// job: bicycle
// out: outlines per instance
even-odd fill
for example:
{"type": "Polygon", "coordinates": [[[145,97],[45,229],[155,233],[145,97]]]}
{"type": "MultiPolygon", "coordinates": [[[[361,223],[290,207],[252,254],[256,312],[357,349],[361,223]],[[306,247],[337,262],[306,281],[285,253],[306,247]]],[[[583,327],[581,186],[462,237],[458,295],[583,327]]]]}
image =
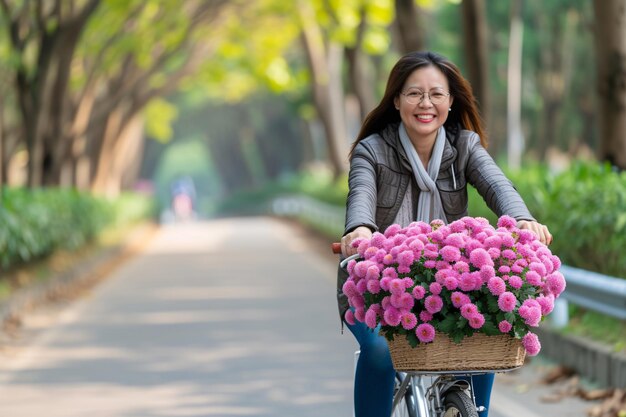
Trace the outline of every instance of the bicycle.
{"type": "MultiPolygon", "coordinates": [[[[478,417],[478,413],[485,410],[485,406],[476,404],[471,376],[495,372],[506,372],[516,368],[509,369],[464,371],[412,371],[408,372],[396,371],[392,411],[391,417],[478,417]],[[468,379],[458,379],[464,376],[468,379]]],[[[348,257],[341,261],[340,265],[343,269],[351,259],[356,259],[360,256],[356,254],[348,257]]],[[[341,247],[339,243],[332,243],[331,248],[334,254],[341,254],[341,247]]],[[[354,355],[358,357],[358,350],[354,355]]]]}

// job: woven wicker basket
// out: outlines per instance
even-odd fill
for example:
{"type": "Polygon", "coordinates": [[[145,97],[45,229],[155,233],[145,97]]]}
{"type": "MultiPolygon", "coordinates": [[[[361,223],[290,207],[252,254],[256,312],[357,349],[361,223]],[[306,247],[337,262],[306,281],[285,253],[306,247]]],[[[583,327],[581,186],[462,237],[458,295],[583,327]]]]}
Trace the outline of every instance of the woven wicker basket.
{"type": "Polygon", "coordinates": [[[523,365],[526,353],[520,340],[508,335],[488,336],[481,333],[477,333],[470,337],[464,338],[461,343],[456,344],[445,334],[437,333],[433,343],[420,344],[415,348],[411,347],[405,337],[396,336],[393,341],[388,341],[392,361],[395,369],[401,371],[454,371],[511,369],[523,365]]]}

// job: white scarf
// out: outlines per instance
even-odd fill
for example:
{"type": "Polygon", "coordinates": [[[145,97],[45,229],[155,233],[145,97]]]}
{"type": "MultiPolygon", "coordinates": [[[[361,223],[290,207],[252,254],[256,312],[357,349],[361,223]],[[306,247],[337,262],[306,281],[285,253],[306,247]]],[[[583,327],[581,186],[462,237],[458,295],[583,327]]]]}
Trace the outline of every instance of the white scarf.
{"type": "Polygon", "coordinates": [[[424,167],[415,148],[410,139],[403,123],[399,124],[399,135],[401,143],[407,155],[420,191],[419,195],[416,221],[423,221],[429,224],[432,220],[439,219],[447,224],[446,216],[442,204],[440,195],[435,182],[438,175],[447,133],[442,125],[438,130],[437,135],[427,170],[424,167]]]}

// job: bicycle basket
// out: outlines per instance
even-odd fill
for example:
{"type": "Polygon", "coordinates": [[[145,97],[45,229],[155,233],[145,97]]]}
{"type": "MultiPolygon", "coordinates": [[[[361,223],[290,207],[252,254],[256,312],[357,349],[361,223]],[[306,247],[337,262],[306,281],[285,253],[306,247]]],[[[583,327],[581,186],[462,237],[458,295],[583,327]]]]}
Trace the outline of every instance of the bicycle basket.
{"type": "Polygon", "coordinates": [[[482,370],[503,370],[515,368],[523,365],[526,353],[520,340],[508,335],[487,336],[481,333],[477,333],[470,337],[466,337],[458,345],[445,334],[437,333],[433,342],[426,344],[420,344],[415,348],[411,347],[405,337],[396,336],[393,341],[388,341],[389,347],[394,368],[399,371],[459,371],[482,370]]]}

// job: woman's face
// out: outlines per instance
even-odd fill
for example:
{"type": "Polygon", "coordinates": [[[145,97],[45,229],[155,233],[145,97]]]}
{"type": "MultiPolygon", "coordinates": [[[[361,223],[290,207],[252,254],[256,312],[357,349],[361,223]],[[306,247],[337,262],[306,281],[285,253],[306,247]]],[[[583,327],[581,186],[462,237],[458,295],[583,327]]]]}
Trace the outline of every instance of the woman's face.
{"type": "Polygon", "coordinates": [[[399,95],[395,98],[394,103],[399,112],[410,138],[414,141],[435,141],[437,130],[446,122],[453,98],[449,95],[449,87],[447,77],[436,66],[427,66],[414,70],[406,81],[399,95]]]}

